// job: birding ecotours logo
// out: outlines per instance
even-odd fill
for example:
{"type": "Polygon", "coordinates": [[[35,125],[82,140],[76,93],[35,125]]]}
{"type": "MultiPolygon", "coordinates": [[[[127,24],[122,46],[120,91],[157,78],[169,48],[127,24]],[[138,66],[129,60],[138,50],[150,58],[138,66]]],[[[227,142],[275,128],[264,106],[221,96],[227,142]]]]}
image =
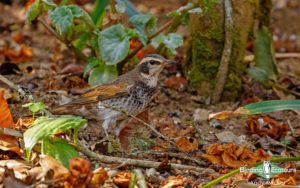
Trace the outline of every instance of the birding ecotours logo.
{"type": "Polygon", "coordinates": [[[272,178],[273,175],[279,174],[287,172],[296,172],[296,169],[290,169],[282,168],[278,166],[271,163],[269,162],[271,161],[263,161],[263,163],[262,164],[255,167],[249,168],[244,167],[240,167],[240,172],[248,172],[256,174],[266,179],[268,179],[272,178]]]}

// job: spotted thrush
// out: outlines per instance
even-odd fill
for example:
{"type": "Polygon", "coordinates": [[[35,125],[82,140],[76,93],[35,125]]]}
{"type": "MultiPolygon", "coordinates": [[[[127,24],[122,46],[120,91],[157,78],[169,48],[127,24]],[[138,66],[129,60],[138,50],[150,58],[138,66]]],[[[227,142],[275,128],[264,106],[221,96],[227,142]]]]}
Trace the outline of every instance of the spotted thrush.
{"type": "Polygon", "coordinates": [[[97,86],[87,91],[76,99],[53,110],[54,113],[59,114],[71,114],[83,116],[89,119],[101,120],[105,134],[107,135],[107,131],[110,126],[120,121],[125,120],[128,116],[128,114],[135,116],[143,111],[149,103],[154,94],[158,84],[158,78],[160,73],[167,64],[171,63],[175,63],[175,61],[166,59],[159,55],[154,54],[145,56],[137,66],[132,70],[120,76],[115,80],[107,84],[97,86]]]}

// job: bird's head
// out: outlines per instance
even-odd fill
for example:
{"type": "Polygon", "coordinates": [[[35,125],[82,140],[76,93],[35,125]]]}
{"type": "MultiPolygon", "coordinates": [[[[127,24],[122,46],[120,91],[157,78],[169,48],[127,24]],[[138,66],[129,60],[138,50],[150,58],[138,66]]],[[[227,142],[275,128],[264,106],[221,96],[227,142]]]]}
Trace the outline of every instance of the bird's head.
{"type": "Polygon", "coordinates": [[[158,76],[165,66],[172,63],[176,63],[175,61],[166,59],[163,57],[157,54],[152,54],[144,57],[141,61],[138,66],[142,78],[158,77],[158,76]]]}

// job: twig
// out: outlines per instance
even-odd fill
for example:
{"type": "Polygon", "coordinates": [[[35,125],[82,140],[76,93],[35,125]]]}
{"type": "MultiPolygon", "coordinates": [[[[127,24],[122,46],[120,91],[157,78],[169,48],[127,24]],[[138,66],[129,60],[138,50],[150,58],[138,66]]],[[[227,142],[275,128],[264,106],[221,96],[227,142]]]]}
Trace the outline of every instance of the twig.
{"type": "MultiPolygon", "coordinates": [[[[154,168],[158,169],[162,163],[153,161],[146,160],[142,160],[126,158],[116,157],[103,155],[95,153],[87,148],[79,144],[74,146],[81,152],[89,157],[102,162],[107,163],[125,163],[128,165],[147,168],[154,168]]],[[[205,174],[214,172],[214,170],[205,168],[203,168],[192,166],[178,164],[170,163],[170,165],[172,169],[185,170],[192,170],[198,172],[202,174],[205,174]]]]}
{"type": "Polygon", "coordinates": [[[6,84],[11,88],[15,90],[23,97],[27,97],[29,100],[34,101],[34,100],[33,96],[22,88],[21,86],[17,85],[16,85],[12,82],[0,74],[0,81],[1,81],[6,84]]]}
{"type": "MultiPolygon", "coordinates": [[[[34,102],[35,100],[33,96],[29,91],[25,91],[21,86],[17,85],[10,81],[0,74],[0,81],[1,81],[6,84],[11,88],[15,90],[19,93],[21,97],[25,98],[26,97],[29,101],[34,102]]],[[[48,115],[52,115],[52,113],[45,109],[43,111],[48,115]]]]}
{"type": "MultiPolygon", "coordinates": [[[[300,58],[300,53],[275,53],[275,58],[278,59],[296,58],[300,58]]],[[[248,55],[244,57],[244,62],[246,63],[250,63],[254,61],[255,60],[255,56],[253,55],[248,55]]]]}
{"type": "MultiPolygon", "coordinates": [[[[209,188],[227,178],[238,173],[240,173],[240,169],[239,168],[234,170],[233,170],[230,172],[224,175],[219,177],[219,178],[214,179],[214,180],[209,182],[202,187],[203,188],[209,188]]],[[[270,159],[270,162],[274,163],[275,162],[285,162],[296,161],[300,161],[300,157],[284,157],[280,158],[276,158],[270,159]]],[[[262,162],[258,162],[260,163],[256,163],[248,166],[245,168],[249,168],[257,166],[261,164],[262,164],[262,162]]]]}
{"type": "Polygon", "coordinates": [[[22,138],[23,136],[22,132],[20,131],[8,128],[6,128],[0,127],[0,133],[3,134],[12,136],[22,138]]]}
{"type": "Polygon", "coordinates": [[[290,129],[292,137],[293,136],[295,136],[295,131],[289,119],[288,121],[287,119],[287,123],[290,129]]]}
{"type": "Polygon", "coordinates": [[[68,48],[74,52],[76,56],[80,58],[81,60],[86,61],[87,61],[88,58],[77,48],[71,43],[65,40],[54,30],[49,26],[43,18],[38,18],[38,21],[56,38],[61,42],[65,44],[68,48]]]}
{"type": "Polygon", "coordinates": [[[180,153],[164,152],[162,152],[150,150],[148,151],[140,151],[134,152],[133,156],[134,155],[139,154],[146,154],[162,156],[163,155],[169,155],[167,156],[178,158],[184,160],[191,161],[201,166],[207,165],[206,164],[206,162],[202,161],[196,159],[180,153]]]}
{"type": "Polygon", "coordinates": [[[218,72],[216,78],[216,82],[214,90],[212,96],[212,103],[214,103],[219,102],[226,82],[228,72],[228,68],[231,55],[232,51],[233,37],[233,24],[232,11],[232,7],[231,0],[224,0],[225,20],[225,41],[220,64],[218,72]]]}

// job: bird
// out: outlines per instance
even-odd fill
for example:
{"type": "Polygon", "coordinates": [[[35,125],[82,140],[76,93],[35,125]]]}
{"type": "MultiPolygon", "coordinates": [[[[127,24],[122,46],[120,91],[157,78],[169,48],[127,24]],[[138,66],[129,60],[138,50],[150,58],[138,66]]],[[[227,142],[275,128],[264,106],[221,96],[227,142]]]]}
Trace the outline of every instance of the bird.
{"type": "MultiPolygon", "coordinates": [[[[158,79],[161,72],[166,65],[173,64],[177,61],[167,59],[157,54],[150,54],[143,57],[139,63],[130,71],[120,76],[115,80],[109,83],[93,87],[72,101],[66,104],[64,104],[52,110],[52,113],[57,114],[69,114],[82,116],[88,119],[95,119],[102,122],[102,127],[107,138],[108,136],[108,130],[110,126],[115,125],[127,119],[128,114],[135,116],[144,111],[147,106],[150,102],[155,93],[155,91],[158,85],[158,79]]],[[[118,130],[114,133],[118,136],[118,130]]]]}

